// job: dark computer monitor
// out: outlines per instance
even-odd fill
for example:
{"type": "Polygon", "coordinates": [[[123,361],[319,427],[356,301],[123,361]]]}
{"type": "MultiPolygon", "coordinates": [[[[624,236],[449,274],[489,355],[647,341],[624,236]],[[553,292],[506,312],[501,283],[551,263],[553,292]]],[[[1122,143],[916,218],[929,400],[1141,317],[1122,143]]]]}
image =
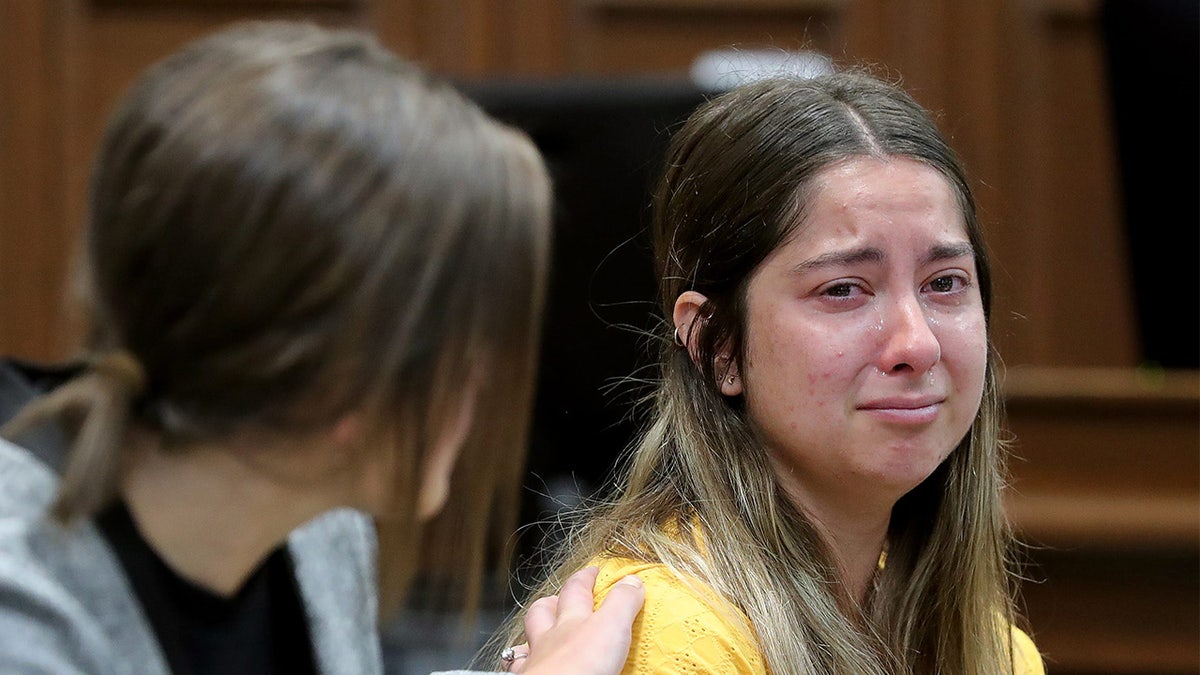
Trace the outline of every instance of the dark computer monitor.
{"type": "MultiPolygon", "coordinates": [[[[626,381],[654,379],[658,345],[645,334],[660,325],[648,227],[653,186],[660,176],[669,136],[705,97],[689,80],[637,80],[571,80],[532,82],[494,82],[462,85],[463,90],[491,114],[527,132],[545,156],[554,184],[556,201],[552,266],[546,310],[529,468],[522,517],[527,523],[545,517],[558,501],[569,503],[602,487],[617,458],[637,433],[638,423],[632,402],[648,390],[626,381]]],[[[536,536],[523,547],[527,551],[542,542],[536,536]]]]}

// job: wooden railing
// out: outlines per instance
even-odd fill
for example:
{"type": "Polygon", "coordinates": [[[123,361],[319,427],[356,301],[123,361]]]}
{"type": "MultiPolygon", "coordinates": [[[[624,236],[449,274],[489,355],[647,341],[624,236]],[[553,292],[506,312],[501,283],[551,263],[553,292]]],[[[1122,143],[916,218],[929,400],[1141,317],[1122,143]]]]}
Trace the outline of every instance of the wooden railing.
{"type": "Polygon", "coordinates": [[[1195,673],[1200,665],[1200,373],[1101,369],[1026,368],[1009,371],[1005,384],[1010,426],[1015,438],[1011,488],[1007,496],[1009,512],[1028,549],[1024,594],[1037,641],[1054,673],[1195,673]]]}

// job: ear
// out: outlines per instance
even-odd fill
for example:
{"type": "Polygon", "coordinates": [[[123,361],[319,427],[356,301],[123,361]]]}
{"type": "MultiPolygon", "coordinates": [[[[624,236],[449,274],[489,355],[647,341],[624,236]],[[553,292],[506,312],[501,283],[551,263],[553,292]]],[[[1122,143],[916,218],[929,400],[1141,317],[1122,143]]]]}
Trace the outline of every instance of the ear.
{"type": "Polygon", "coordinates": [[[427,522],[437,515],[443,508],[449,496],[450,484],[450,477],[454,464],[453,460],[447,461],[431,455],[423,473],[416,504],[418,522],[427,522]]]}
{"type": "MultiPolygon", "coordinates": [[[[699,352],[698,332],[704,330],[706,317],[702,314],[702,308],[709,301],[705,295],[696,291],[686,291],[677,298],[673,311],[673,321],[675,328],[675,334],[688,351],[693,363],[699,364],[701,356],[699,352]]],[[[727,353],[721,353],[716,358],[714,369],[720,379],[718,386],[724,396],[737,396],[743,393],[742,382],[736,361],[727,353]]]]}
{"type": "Polygon", "coordinates": [[[698,364],[700,356],[697,338],[699,334],[697,331],[702,329],[704,318],[700,311],[708,301],[707,297],[701,293],[694,291],[686,291],[677,298],[673,311],[674,337],[676,344],[686,347],[693,362],[698,364]]]}
{"type": "Polygon", "coordinates": [[[422,522],[430,520],[442,510],[450,493],[452,473],[462,448],[465,443],[473,421],[478,388],[472,384],[467,387],[466,393],[462,396],[457,413],[447,421],[425,458],[416,504],[418,520],[422,522]]]}

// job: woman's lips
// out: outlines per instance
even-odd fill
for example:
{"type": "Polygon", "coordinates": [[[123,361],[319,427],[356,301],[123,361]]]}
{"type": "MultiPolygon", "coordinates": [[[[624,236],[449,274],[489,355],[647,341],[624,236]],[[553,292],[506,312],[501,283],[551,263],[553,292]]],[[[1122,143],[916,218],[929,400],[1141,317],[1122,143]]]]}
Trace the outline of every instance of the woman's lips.
{"type": "Polygon", "coordinates": [[[928,424],[936,419],[945,397],[902,397],[878,399],[859,405],[856,409],[883,421],[896,424],[913,425],[928,424]]]}

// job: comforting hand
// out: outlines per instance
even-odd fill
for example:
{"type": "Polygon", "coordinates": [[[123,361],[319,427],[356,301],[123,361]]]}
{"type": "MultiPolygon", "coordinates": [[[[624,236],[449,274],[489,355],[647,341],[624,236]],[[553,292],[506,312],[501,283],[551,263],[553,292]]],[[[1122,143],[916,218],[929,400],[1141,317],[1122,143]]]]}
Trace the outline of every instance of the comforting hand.
{"type": "Polygon", "coordinates": [[[527,675],[616,675],[622,670],[630,649],[632,623],[642,607],[645,597],[645,590],[640,578],[631,575],[615,584],[600,607],[594,611],[593,589],[598,573],[597,567],[589,567],[574,574],[566,581],[559,595],[539,599],[531,605],[525,619],[525,633],[530,643],[513,648],[519,656],[510,662],[509,670],[527,675]]]}

